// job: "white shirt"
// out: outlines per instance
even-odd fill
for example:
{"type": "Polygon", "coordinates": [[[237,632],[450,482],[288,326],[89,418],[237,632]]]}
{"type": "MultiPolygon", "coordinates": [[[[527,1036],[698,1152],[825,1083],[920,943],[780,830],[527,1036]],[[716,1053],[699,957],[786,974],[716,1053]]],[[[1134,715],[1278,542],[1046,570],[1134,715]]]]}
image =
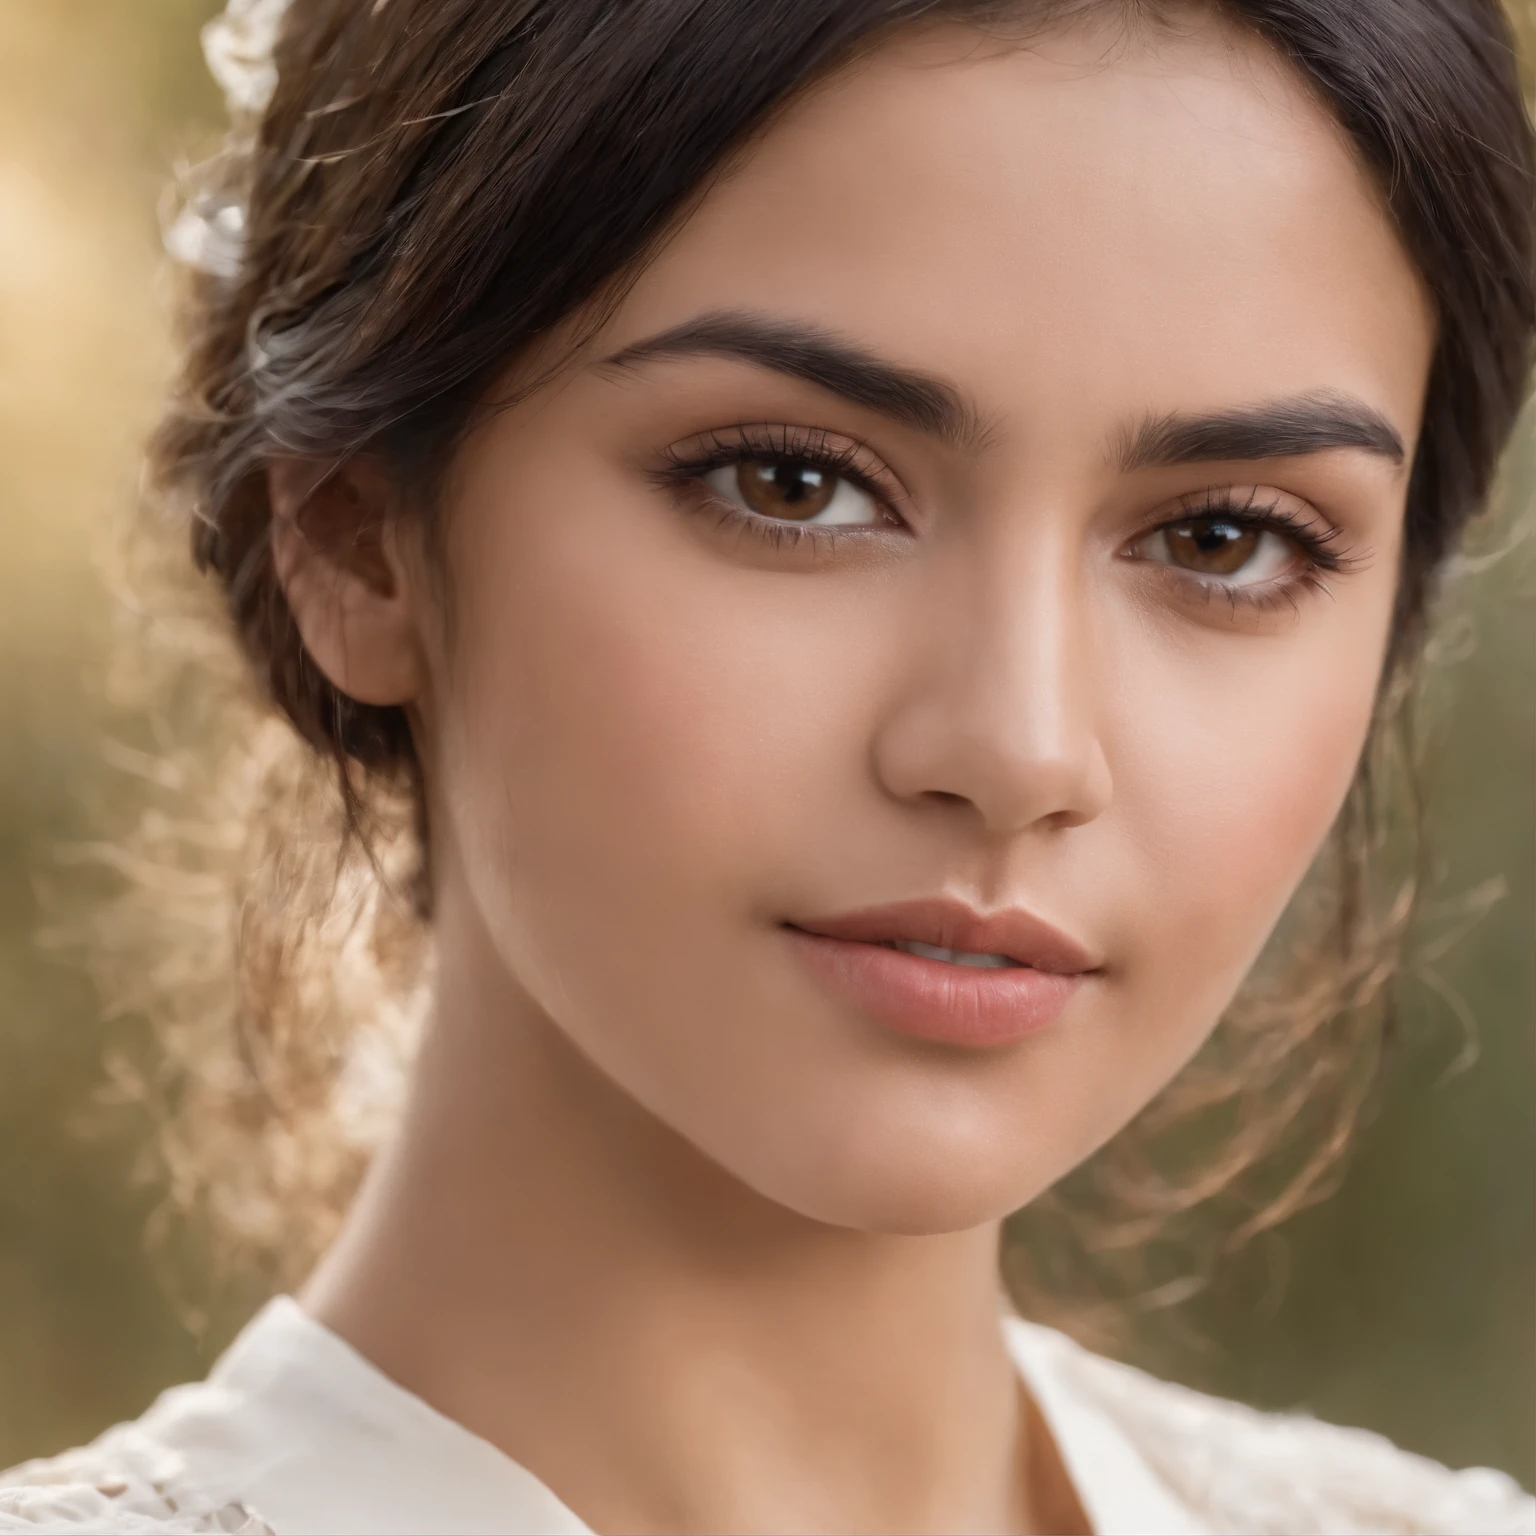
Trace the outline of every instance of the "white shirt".
{"type": "MultiPolygon", "coordinates": [[[[558,1496],[518,1463],[396,1384],[288,1297],[272,1300],[244,1330],[204,1382],[170,1389],[139,1420],[110,1429],[90,1446],[0,1475],[0,1533],[112,1532],[375,1536],[415,1533],[593,1536],[558,1496]]],[[[1336,1428],[1302,1416],[1266,1414],[1181,1388],[1088,1352],[1054,1330],[1010,1318],[1003,1322],[1009,1350],[1055,1438],[1089,1520],[1098,1536],[1201,1536],[1205,1533],[1329,1533],[1464,1533],[1468,1536],[1536,1533],[1536,1504],[1505,1475],[1484,1468],[1455,1473],[1362,1430],[1336,1428]]]]}

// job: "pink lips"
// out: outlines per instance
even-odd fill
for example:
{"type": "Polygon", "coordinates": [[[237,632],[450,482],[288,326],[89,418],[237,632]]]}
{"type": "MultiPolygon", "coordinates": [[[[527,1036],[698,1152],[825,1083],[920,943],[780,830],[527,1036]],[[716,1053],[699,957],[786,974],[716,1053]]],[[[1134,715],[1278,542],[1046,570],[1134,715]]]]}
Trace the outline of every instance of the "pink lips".
{"type": "Polygon", "coordinates": [[[798,921],[784,929],[806,965],[832,994],[899,1033],[943,1043],[981,1047],[1007,1045],[1050,1026],[1096,962],[1083,946],[1028,912],[1016,909],[983,916],[954,900],[934,899],[885,906],[832,917],[798,921]],[[888,947],[897,939],[976,953],[1005,955],[1019,963],[1015,967],[976,968],[918,956],[888,947]]]}

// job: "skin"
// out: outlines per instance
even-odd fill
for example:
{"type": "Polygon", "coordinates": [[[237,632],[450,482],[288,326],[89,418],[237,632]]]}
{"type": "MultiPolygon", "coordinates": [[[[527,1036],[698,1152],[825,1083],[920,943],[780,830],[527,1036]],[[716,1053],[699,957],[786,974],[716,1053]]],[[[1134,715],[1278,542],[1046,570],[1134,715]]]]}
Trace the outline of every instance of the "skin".
{"type": "MultiPolygon", "coordinates": [[[[409,706],[427,772],[441,981],[406,1117],[303,1303],[394,1377],[531,1468],[597,1531],[1086,1530],[1047,1433],[1020,1392],[998,1338],[997,1226],[1117,1132],[1198,1049],[1250,967],[1339,809],[1368,729],[1391,612],[1408,462],[1362,447],[1161,466],[1122,462],[1139,427],[1174,413],[1244,412],[1290,396],[1347,395],[1413,447],[1434,338],[1428,302],[1342,132],[1266,47],[1205,18],[1170,34],[1081,29],[1019,47],[947,27],[901,36],[795,103],[708,194],[576,356],[464,444],[449,483],[441,566],[409,519],[346,559],[312,530],[389,510],[389,484],[363,465],[328,486],[301,532],[302,468],[276,468],[278,566],[311,656],[350,695],[409,706]],[[1022,905],[1078,940],[1096,962],[1053,1026],[1000,1048],[948,1047],[897,1035],[830,994],[793,955],[784,922],[942,892],[985,912],[1022,905]],[[857,529],[790,547],[730,517],[719,492],[656,483],[668,451],[740,422],[823,432],[880,480],[900,521],[857,529]],[[968,403],[969,435],[951,441],[751,361],[715,354],[604,361],[699,316],[723,311],[809,325],[947,384],[968,403]],[[1330,534],[1348,567],[1310,580],[1287,537],[1263,549],[1287,580],[1253,603],[1173,565],[1152,530],[1227,489],[1330,534]]],[[[569,338],[513,371],[532,380],[569,338]]]]}

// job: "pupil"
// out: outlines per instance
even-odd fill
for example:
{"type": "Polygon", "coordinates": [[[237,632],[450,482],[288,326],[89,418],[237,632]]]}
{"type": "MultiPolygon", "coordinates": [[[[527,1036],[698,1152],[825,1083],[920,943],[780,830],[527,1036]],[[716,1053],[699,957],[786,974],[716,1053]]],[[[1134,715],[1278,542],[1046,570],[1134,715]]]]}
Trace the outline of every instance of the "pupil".
{"type": "Polygon", "coordinates": [[[1195,526],[1194,542],[1201,553],[1208,554],[1220,553],[1231,543],[1241,536],[1240,530],[1228,524],[1213,523],[1195,526]]]}
{"type": "Polygon", "coordinates": [[[792,504],[814,497],[820,489],[822,477],[820,472],[806,465],[781,462],[773,467],[772,474],[775,489],[785,502],[792,504]]]}

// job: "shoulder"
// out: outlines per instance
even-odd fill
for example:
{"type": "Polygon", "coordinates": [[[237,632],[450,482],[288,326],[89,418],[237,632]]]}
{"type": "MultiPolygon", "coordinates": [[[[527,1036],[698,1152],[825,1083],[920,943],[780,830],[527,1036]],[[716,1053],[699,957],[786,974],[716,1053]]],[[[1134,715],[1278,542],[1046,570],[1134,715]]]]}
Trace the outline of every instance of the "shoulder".
{"type": "Polygon", "coordinates": [[[75,1533],[107,1531],[147,1536],[192,1536],[196,1533],[227,1533],[231,1536],[272,1536],[271,1528],[241,1504],[220,1502],[199,1491],[176,1456],[160,1448],[130,1424],[109,1431],[96,1442],[54,1458],[29,1462],[0,1474],[0,1536],[71,1536],[75,1533]]]}
{"type": "Polygon", "coordinates": [[[1484,1467],[1455,1472],[1432,1460],[1401,1450],[1376,1432],[1327,1424],[1304,1414],[1263,1412],[1171,1383],[1085,1350],[1054,1331],[1015,1323],[1020,1352],[1045,1363],[1059,1391],[1110,1420],[1156,1478],[1210,1529],[1282,1535],[1376,1533],[1388,1536],[1529,1536],[1536,1531],[1536,1503],[1507,1475],[1484,1467]]]}

